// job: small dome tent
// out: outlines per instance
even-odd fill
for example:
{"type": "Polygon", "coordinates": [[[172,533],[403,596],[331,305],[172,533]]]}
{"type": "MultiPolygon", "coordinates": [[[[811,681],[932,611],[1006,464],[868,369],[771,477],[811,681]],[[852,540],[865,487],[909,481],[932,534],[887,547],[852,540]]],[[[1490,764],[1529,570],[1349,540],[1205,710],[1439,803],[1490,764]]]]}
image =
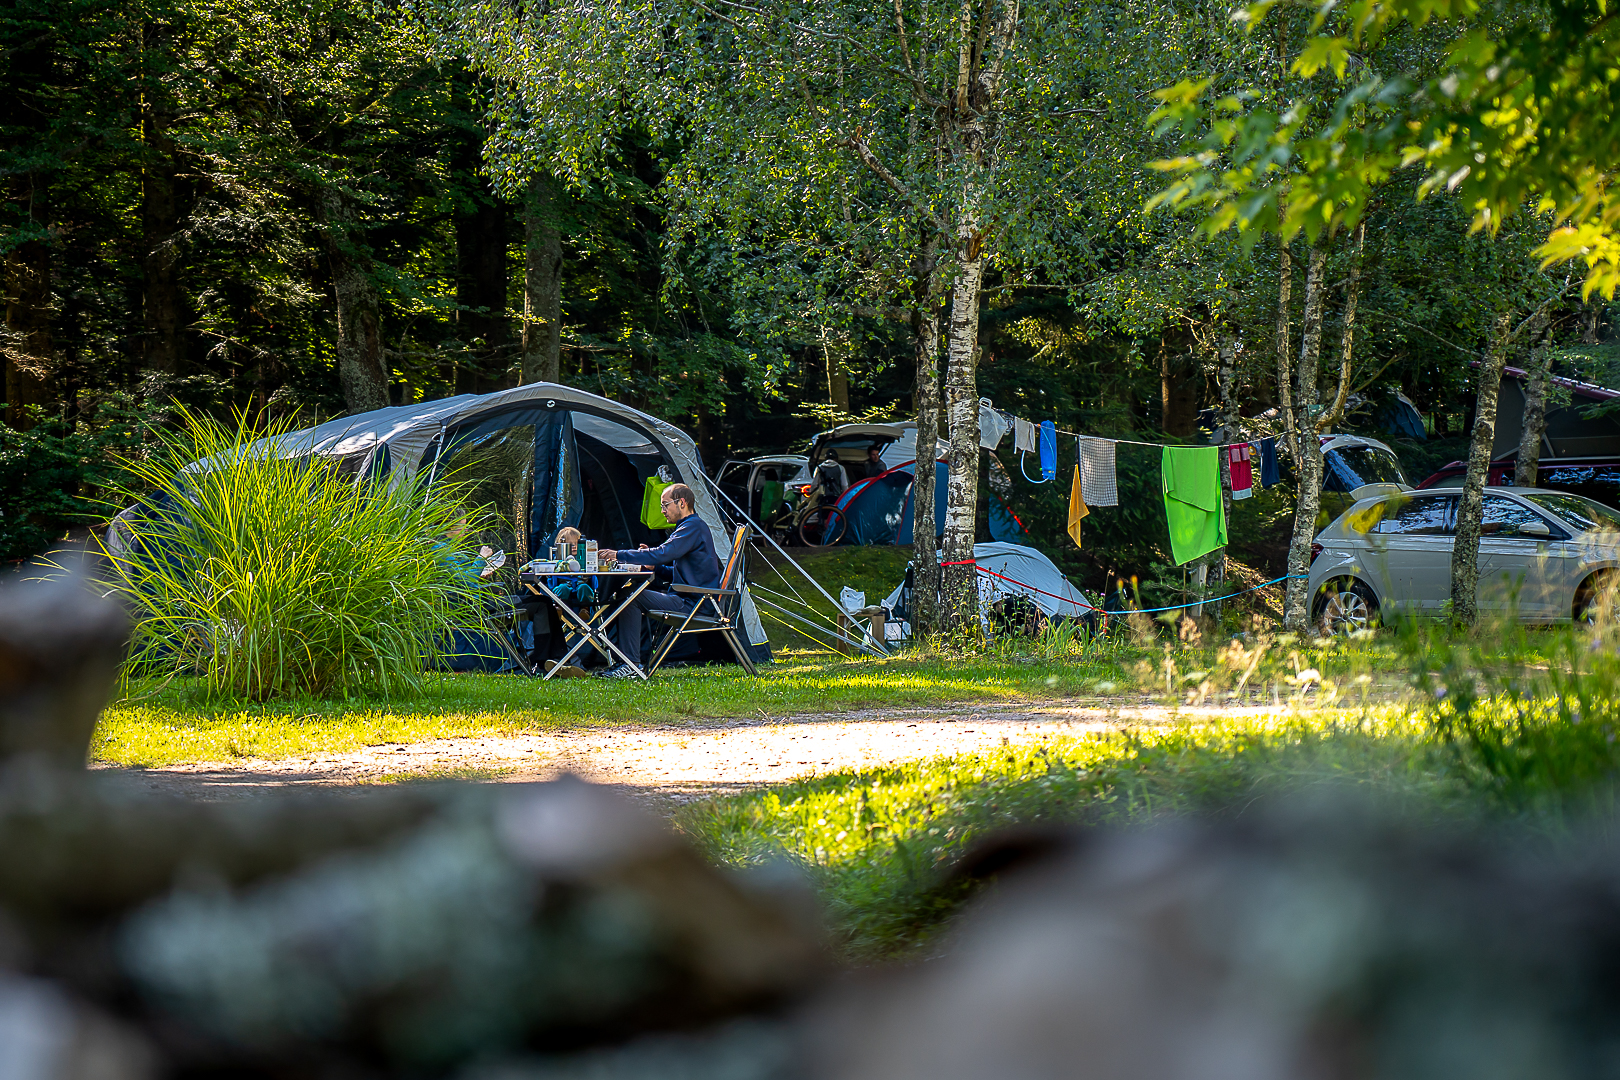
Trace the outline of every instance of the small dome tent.
{"type": "MultiPolygon", "coordinates": [[[[987,622],[991,607],[1006,596],[1026,596],[1050,619],[1081,620],[1097,609],[1084,594],[1070,582],[1047,556],[1032,547],[1011,543],[991,542],[975,544],[973,549],[981,616],[987,622]]],[[[906,585],[903,581],[881,604],[892,612],[905,609],[906,585]]],[[[909,634],[909,623],[905,623],[901,633],[909,634]]]]}
{"type": "MultiPolygon", "coordinates": [[[[708,485],[693,440],[674,425],[620,403],[560,384],[536,383],[484,395],[465,395],[357,414],[265,439],[261,445],[281,456],[325,455],[345,474],[370,476],[384,483],[426,472],[430,483],[451,475],[500,511],[503,547],[526,559],[546,550],[561,527],[572,526],[612,549],[660,543],[665,534],[642,523],[644,485],[652,477],[688,484],[695,494],[695,511],[710,527],[719,559],[728,559],[732,541],[708,485]]],[[[766,636],[750,597],[744,597],[744,622],[754,659],[770,659],[766,636]]]]}

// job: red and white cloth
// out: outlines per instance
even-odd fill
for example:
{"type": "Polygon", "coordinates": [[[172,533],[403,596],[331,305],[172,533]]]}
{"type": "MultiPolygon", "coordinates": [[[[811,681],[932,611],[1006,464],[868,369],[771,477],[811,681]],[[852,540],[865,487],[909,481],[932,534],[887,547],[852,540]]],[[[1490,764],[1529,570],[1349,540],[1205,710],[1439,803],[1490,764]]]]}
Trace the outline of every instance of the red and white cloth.
{"type": "Polygon", "coordinates": [[[1226,446],[1232,496],[1234,500],[1246,499],[1253,495],[1253,449],[1249,443],[1226,446]]]}

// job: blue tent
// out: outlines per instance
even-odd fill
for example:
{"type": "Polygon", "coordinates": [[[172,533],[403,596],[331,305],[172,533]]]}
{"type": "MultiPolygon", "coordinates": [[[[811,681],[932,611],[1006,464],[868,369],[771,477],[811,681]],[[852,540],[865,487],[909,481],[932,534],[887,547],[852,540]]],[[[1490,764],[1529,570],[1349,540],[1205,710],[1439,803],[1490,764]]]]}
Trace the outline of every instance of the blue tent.
{"type": "MultiPolygon", "coordinates": [[[[913,540],[913,515],[912,494],[915,477],[915,462],[907,462],[879,475],[853,484],[838,500],[835,507],[845,518],[848,526],[840,543],[863,545],[886,544],[911,544],[913,540]]],[[[945,462],[935,462],[935,510],[944,508],[946,500],[948,470],[945,462]]],[[[936,512],[936,526],[942,531],[943,515],[936,512]]]]}

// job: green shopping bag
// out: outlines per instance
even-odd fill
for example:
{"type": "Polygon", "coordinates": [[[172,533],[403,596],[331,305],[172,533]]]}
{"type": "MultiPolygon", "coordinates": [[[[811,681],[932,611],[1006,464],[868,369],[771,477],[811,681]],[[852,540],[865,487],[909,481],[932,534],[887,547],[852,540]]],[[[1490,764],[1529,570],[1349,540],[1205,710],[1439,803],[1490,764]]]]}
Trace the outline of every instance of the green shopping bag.
{"type": "Polygon", "coordinates": [[[655,475],[646,479],[641,515],[642,523],[652,529],[669,529],[674,526],[664,515],[661,504],[661,498],[664,491],[674,484],[662,481],[655,475]]]}

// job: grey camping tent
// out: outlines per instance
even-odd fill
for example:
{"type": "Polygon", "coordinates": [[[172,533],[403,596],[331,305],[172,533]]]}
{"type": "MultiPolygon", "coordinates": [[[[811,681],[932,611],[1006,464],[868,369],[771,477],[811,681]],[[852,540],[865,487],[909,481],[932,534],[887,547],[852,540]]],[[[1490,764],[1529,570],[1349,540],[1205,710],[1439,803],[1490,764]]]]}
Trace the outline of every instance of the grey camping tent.
{"type": "MultiPolygon", "coordinates": [[[[484,395],[464,395],[348,416],[265,440],[263,445],[284,456],[325,455],[345,474],[370,476],[382,482],[428,473],[430,483],[449,475],[472,486],[481,500],[499,508],[505,532],[500,545],[524,558],[545,551],[560,528],[572,525],[609,548],[661,543],[662,535],[641,521],[643,487],[654,475],[685,483],[694,490],[697,514],[710,526],[720,560],[729,558],[731,542],[692,439],[673,425],[617,402],[560,384],[536,383],[484,395]]],[[[754,659],[770,659],[766,636],[751,598],[744,596],[744,623],[754,659]]]]}

